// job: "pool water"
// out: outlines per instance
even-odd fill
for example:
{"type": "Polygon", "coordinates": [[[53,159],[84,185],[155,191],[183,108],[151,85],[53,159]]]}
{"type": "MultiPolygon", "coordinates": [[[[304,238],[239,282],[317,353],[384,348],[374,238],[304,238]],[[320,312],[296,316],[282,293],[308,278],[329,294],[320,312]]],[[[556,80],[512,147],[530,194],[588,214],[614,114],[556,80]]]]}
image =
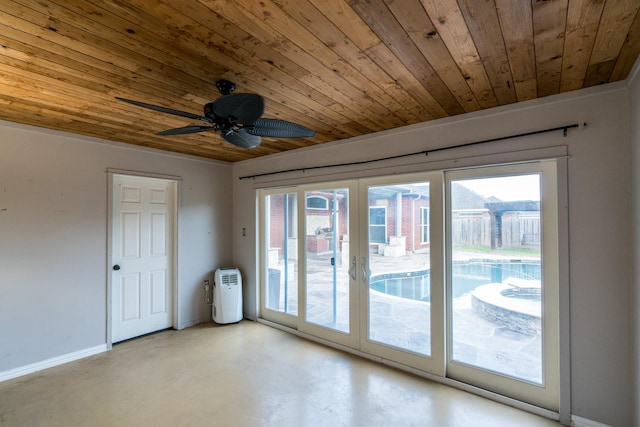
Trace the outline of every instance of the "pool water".
{"type": "MultiPolygon", "coordinates": [[[[539,261],[531,260],[524,261],[520,260],[470,260],[472,261],[457,262],[452,265],[452,298],[460,297],[470,292],[479,286],[490,283],[500,283],[508,277],[531,280],[541,280],[541,266],[539,261]]],[[[390,273],[373,276],[370,283],[370,288],[383,293],[404,298],[423,301],[430,301],[430,270],[422,270],[422,271],[390,273]]],[[[513,297],[517,295],[508,295],[513,297]]]]}
{"type": "Polygon", "coordinates": [[[406,273],[390,273],[371,277],[370,288],[386,294],[414,300],[426,301],[430,300],[430,270],[428,270],[406,273]]]}

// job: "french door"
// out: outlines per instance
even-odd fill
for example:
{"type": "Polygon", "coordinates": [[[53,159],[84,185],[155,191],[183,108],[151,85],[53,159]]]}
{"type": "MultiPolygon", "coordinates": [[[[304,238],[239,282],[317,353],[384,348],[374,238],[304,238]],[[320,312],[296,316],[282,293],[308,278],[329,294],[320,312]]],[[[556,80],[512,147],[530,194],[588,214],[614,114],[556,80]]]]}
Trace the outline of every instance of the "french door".
{"type": "Polygon", "coordinates": [[[262,217],[263,290],[261,294],[262,317],[296,328],[303,332],[442,375],[444,371],[443,356],[443,304],[436,304],[432,310],[429,299],[443,300],[443,287],[432,287],[430,281],[442,283],[442,267],[431,268],[433,264],[442,266],[442,230],[428,226],[430,222],[442,222],[442,175],[437,173],[391,179],[386,178],[303,186],[295,188],[264,190],[261,197],[262,217]],[[413,271],[412,284],[404,276],[409,269],[413,271]],[[416,239],[407,242],[406,234],[417,235],[416,239]],[[362,212],[374,212],[372,216],[362,217],[362,212]]]}
{"type": "Polygon", "coordinates": [[[444,375],[443,303],[444,287],[435,285],[443,281],[443,261],[442,230],[429,224],[442,222],[442,173],[423,174],[366,179],[359,182],[361,218],[359,232],[360,241],[359,260],[361,266],[358,284],[361,307],[360,314],[360,349],[368,353],[439,375],[444,375]],[[381,222],[385,226],[381,233],[381,222]]]}
{"type": "Polygon", "coordinates": [[[558,215],[556,163],[550,161],[536,163],[446,172],[446,176],[447,302],[447,376],[552,410],[559,410],[558,325],[558,215]]]}
{"type": "Polygon", "coordinates": [[[291,327],[301,332],[426,372],[464,382],[552,410],[558,410],[558,330],[557,276],[558,241],[555,161],[516,165],[402,175],[265,190],[261,191],[261,317],[291,327]]]}
{"type": "Polygon", "coordinates": [[[299,234],[301,238],[300,280],[303,285],[300,289],[301,305],[298,327],[303,332],[344,345],[356,347],[359,331],[357,318],[358,308],[357,282],[358,277],[356,269],[357,247],[352,247],[352,241],[355,237],[357,215],[352,215],[356,210],[357,192],[356,182],[339,182],[328,185],[308,185],[300,188],[299,220],[299,234]]]}

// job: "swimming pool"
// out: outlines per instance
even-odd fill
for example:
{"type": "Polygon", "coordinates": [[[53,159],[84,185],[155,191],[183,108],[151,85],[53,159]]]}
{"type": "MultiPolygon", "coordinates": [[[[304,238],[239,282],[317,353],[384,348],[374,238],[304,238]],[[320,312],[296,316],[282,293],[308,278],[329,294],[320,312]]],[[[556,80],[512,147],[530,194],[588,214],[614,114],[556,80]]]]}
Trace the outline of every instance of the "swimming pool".
{"type": "MultiPolygon", "coordinates": [[[[505,260],[474,259],[465,261],[454,262],[452,266],[452,298],[460,297],[472,291],[478,287],[490,283],[500,283],[507,277],[530,280],[541,280],[541,266],[539,261],[533,260],[505,260]]],[[[430,269],[417,271],[386,273],[372,276],[370,282],[370,288],[376,291],[403,298],[424,301],[430,301],[430,269]]],[[[515,293],[507,296],[519,298],[515,293]]]]}

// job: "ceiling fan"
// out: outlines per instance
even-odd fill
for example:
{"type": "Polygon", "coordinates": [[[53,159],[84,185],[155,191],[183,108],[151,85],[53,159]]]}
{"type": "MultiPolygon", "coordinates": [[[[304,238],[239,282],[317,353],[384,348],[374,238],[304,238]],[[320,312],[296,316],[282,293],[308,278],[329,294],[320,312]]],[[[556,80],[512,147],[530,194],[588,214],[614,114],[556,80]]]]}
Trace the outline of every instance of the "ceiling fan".
{"type": "Polygon", "coordinates": [[[248,149],[257,147],[261,141],[261,137],[288,138],[302,138],[315,136],[315,132],[302,125],[278,119],[261,117],[264,111],[264,100],[261,95],[249,93],[233,93],[236,87],[234,83],[226,80],[218,80],[215,85],[223,96],[205,105],[203,116],[123,98],[117,96],[116,99],[138,106],[149,109],[205,122],[208,125],[194,125],[171,129],[157,133],[157,135],[177,135],[211,131],[217,131],[228,142],[239,147],[248,149]]]}

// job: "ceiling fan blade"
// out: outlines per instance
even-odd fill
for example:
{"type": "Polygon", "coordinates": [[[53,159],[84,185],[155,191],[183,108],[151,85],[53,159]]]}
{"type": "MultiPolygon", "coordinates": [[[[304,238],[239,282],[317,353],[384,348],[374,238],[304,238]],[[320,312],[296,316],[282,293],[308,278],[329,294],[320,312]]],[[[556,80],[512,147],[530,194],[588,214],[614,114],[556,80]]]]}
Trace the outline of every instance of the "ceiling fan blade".
{"type": "Polygon", "coordinates": [[[160,106],[145,103],[138,101],[122,98],[117,96],[116,99],[138,106],[149,109],[165,113],[198,120],[210,123],[213,121],[206,117],[187,112],[172,109],[160,106]]]}
{"type": "Polygon", "coordinates": [[[249,149],[257,147],[260,144],[261,140],[260,136],[249,134],[246,129],[240,129],[236,131],[232,131],[225,133],[223,130],[220,135],[228,142],[239,147],[249,149]]]}
{"type": "Polygon", "coordinates": [[[247,129],[250,134],[267,137],[284,138],[297,138],[312,137],[316,135],[316,132],[304,126],[294,123],[278,119],[266,118],[260,118],[254,122],[253,126],[247,129]]]}
{"type": "Polygon", "coordinates": [[[209,131],[218,130],[217,127],[211,126],[187,126],[183,127],[170,129],[157,133],[157,135],[167,136],[170,135],[176,135],[189,134],[209,131]]]}
{"type": "Polygon", "coordinates": [[[215,115],[224,119],[237,123],[248,125],[252,124],[261,117],[264,111],[264,100],[260,95],[248,93],[240,93],[238,94],[232,94],[223,96],[211,103],[211,107],[215,115]]]}

